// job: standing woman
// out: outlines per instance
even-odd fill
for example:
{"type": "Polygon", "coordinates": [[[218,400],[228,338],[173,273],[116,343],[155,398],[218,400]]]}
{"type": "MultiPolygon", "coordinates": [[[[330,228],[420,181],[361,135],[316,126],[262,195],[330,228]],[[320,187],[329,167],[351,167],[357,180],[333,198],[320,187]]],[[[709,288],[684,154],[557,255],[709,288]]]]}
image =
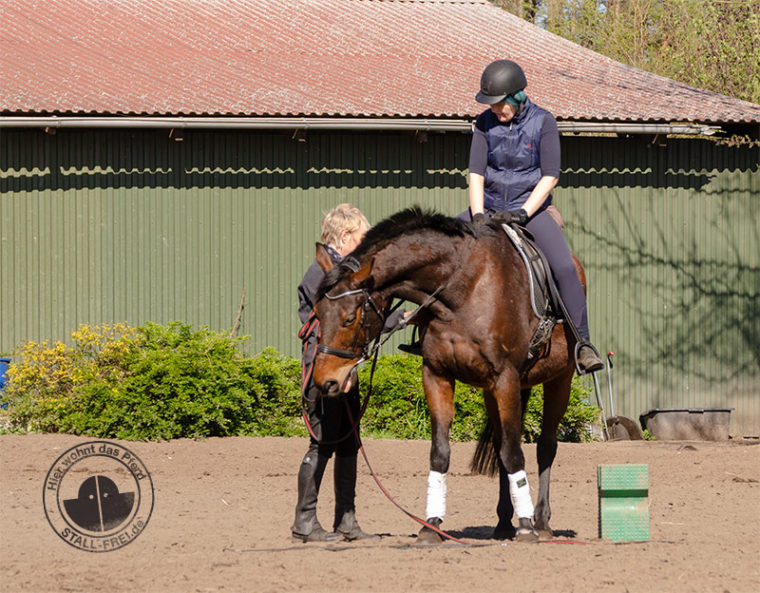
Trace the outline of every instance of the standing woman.
{"type": "MultiPolygon", "coordinates": [[[[359,443],[353,432],[344,397],[350,407],[352,418],[359,418],[360,397],[357,377],[354,373],[350,393],[340,398],[322,398],[319,390],[310,379],[302,387],[309,424],[316,438],[311,435],[308,449],[298,471],[298,498],[295,511],[295,519],[291,529],[293,537],[304,542],[350,540],[378,537],[364,533],[357,523],[354,504],[357,474],[357,455],[359,443]],[[334,468],[335,512],[332,531],[326,531],[317,520],[317,501],[323,475],[328,461],[335,453],[334,468]]],[[[321,239],[334,266],[358,246],[369,228],[368,220],[358,208],[344,203],[326,212],[322,221],[321,239]]],[[[312,311],[316,293],[326,273],[315,259],[307,270],[298,289],[299,306],[298,313],[302,323],[306,324],[312,311]]],[[[312,364],[317,342],[317,330],[302,337],[304,341],[302,361],[306,369],[312,364]]]]}
{"type": "Polygon", "coordinates": [[[551,193],[558,181],[560,172],[560,144],[558,128],[553,115],[530,101],[524,91],[527,81],[522,68],[512,60],[496,60],[486,67],[481,78],[481,89],[476,96],[476,101],[491,107],[478,116],[474,129],[469,162],[469,216],[475,223],[497,213],[508,222],[514,222],[527,227],[544,253],[553,273],[562,299],[581,340],[578,356],[578,367],[585,373],[601,369],[604,365],[590,342],[585,294],[577,274],[570,250],[561,228],[561,217],[552,204],[551,193]]]}

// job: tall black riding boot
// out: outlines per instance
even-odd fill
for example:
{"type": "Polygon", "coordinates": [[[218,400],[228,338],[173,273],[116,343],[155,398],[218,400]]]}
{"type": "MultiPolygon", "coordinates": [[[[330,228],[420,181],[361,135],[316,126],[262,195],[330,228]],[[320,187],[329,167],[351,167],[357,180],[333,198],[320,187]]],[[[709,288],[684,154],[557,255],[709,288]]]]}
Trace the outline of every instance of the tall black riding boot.
{"type": "Polygon", "coordinates": [[[364,533],[356,520],[355,511],[355,497],[357,473],[357,456],[340,457],[336,455],[334,469],[335,498],[336,502],[335,509],[334,530],[346,540],[351,541],[359,539],[374,539],[380,536],[364,533]]]}
{"type": "Polygon", "coordinates": [[[293,537],[304,542],[322,541],[327,542],[342,539],[339,534],[325,531],[320,524],[316,515],[318,494],[328,458],[320,455],[313,451],[309,451],[304,458],[298,472],[298,499],[295,514],[295,519],[291,529],[293,537]]]}

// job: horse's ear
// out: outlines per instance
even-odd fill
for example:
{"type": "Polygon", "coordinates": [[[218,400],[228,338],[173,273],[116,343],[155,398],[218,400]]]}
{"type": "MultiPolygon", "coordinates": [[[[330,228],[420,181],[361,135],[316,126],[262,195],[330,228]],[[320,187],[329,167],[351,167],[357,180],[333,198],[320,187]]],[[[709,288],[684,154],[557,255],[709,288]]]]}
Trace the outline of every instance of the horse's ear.
{"type": "Polygon", "coordinates": [[[316,259],[319,264],[325,273],[329,272],[334,266],[331,258],[324,244],[318,242],[315,243],[316,249],[316,259]]]}
{"type": "Polygon", "coordinates": [[[374,283],[371,277],[372,270],[374,262],[374,258],[371,258],[358,268],[355,272],[353,276],[354,281],[358,284],[361,284],[366,282],[365,287],[370,288],[374,283]]]}

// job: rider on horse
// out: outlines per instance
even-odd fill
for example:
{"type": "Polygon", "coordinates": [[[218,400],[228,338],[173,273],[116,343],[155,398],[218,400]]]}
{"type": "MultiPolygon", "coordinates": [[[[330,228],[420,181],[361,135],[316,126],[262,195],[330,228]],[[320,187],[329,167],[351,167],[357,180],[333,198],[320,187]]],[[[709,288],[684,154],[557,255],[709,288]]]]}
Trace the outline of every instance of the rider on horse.
{"type": "Polygon", "coordinates": [[[576,328],[580,342],[577,352],[579,370],[585,373],[602,369],[603,361],[590,343],[585,293],[578,277],[569,247],[562,231],[561,217],[552,203],[551,192],[558,182],[560,171],[560,140],[556,121],[553,115],[532,102],[524,92],[527,82],[524,72],[517,63],[507,60],[496,60],[486,67],[481,78],[481,89],[476,96],[477,101],[491,107],[478,116],[474,126],[469,163],[469,211],[462,214],[476,223],[497,214],[503,221],[524,226],[530,231],[549,264],[571,322],[576,328]]]}

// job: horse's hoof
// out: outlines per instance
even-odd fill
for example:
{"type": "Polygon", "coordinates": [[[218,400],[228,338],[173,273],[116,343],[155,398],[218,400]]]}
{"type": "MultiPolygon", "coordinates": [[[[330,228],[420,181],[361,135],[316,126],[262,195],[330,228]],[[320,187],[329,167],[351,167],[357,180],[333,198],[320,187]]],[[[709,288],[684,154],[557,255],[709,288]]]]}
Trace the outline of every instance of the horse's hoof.
{"type": "Polygon", "coordinates": [[[504,526],[500,524],[496,526],[492,535],[493,539],[502,540],[507,540],[505,539],[514,540],[516,533],[516,529],[510,524],[504,526]]]}
{"type": "Polygon", "coordinates": [[[538,521],[533,523],[533,529],[538,533],[539,539],[544,540],[550,540],[554,538],[554,534],[547,521],[538,521]]]}
{"type": "MultiPolygon", "coordinates": [[[[443,541],[443,537],[436,531],[427,526],[423,526],[423,527],[418,534],[418,542],[424,544],[441,544],[443,541]]],[[[436,528],[439,528],[442,521],[440,518],[427,519],[427,523],[436,528]]]]}
{"type": "Polygon", "coordinates": [[[551,540],[554,538],[554,534],[552,530],[548,528],[544,529],[539,529],[537,530],[539,539],[542,540],[551,540]]]}
{"type": "Polygon", "coordinates": [[[516,531],[515,540],[521,542],[537,542],[539,538],[539,533],[534,528],[530,519],[526,518],[520,518],[518,527],[516,531]]]}
{"type": "Polygon", "coordinates": [[[539,533],[532,529],[526,529],[518,528],[515,537],[515,541],[522,542],[537,542],[539,539],[539,533]]]}

